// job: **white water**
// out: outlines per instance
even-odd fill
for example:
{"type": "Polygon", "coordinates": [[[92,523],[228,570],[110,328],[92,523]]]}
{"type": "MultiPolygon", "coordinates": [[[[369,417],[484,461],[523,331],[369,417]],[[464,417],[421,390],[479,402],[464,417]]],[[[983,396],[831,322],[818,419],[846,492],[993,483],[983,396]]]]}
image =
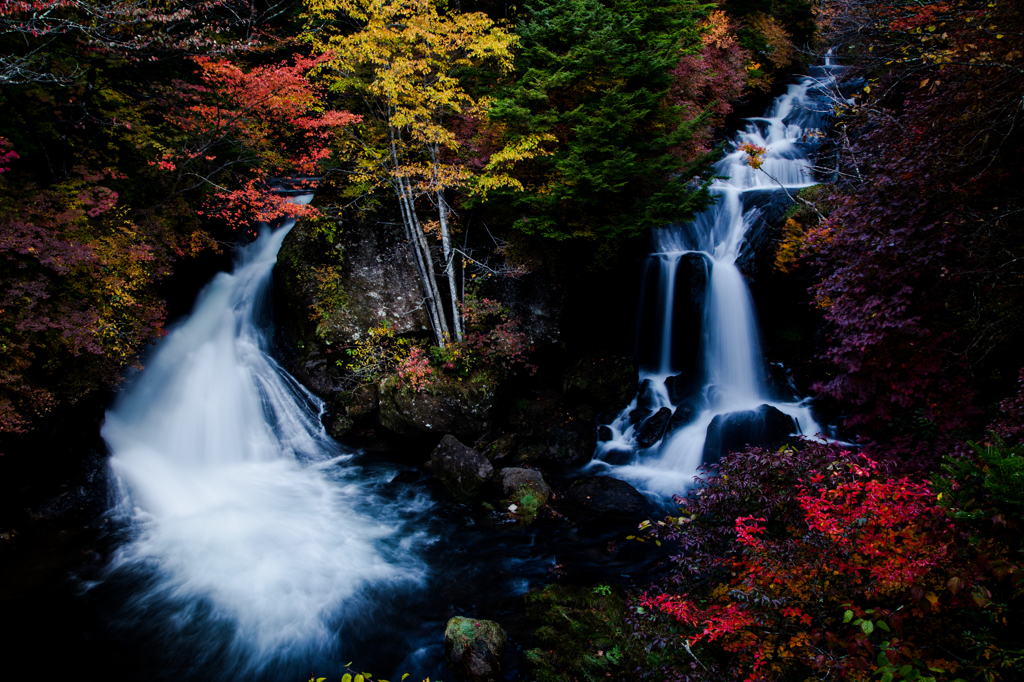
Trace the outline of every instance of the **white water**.
{"type": "Polygon", "coordinates": [[[708,427],[716,415],[753,410],[766,403],[795,419],[798,435],[817,437],[822,430],[814,418],[808,401],[780,402],[772,394],[766,382],[755,311],[747,285],[737,263],[761,212],[754,201],[746,200],[750,192],[761,192],[760,196],[795,191],[816,184],[807,152],[812,145],[828,101],[822,94],[834,82],[831,73],[835,68],[827,57],[825,66],[817,69],[817,77],[806,77],[791,85],[764,117],[753,118],[731,141],[728,154],[715,165],[716,179],[710,188],[718,202],[689,224],[655,230],[653,251],[646,266],[659,268],[658,292],[643,292],[643,296],[656,295],[659,317],[656,362],[641,368],[640,381],[651,380],[653,413],[663,406],[675,410],[664,380],[687,368],[673,366],[673,321],[677,308],[675,282],[682,256],[696,252],[705,257],[710,269],[703,305],[699,393],[693,418],[647,449],[638,449],[636,430],[643,424],[631,425],[629,413],[638,407],[637,398],[611,423],[612,439],[599,444],[591,466],[632,482],[645,491],[660,496],[682,493],[691,483],[701,462],[708,427]],[[751,167],[740,146],[746,143],[767,148],[760,171],[751,167]],[[612,465],[603,459],[623,450],[634,452],[626,464],[612,465]]]}
{"type": "Polygon", "coordinates": [[[394,511],[368,510],[365,485],[354,482],[357,469],[345,463],[352,457],[326,435],[318,419],[323,405],[292,378],[268,355],[267,330],[258,323],[277,253],[291,223],[275,231],[265,230],[256,241],[239,249],[234,273],[220,273],[202,292],[191,316],[161,342],[145,368],[107,414],[102,433],[110,448],[117,512],[132,525],[132,540],[118,551],[111,571],[149,571],[151,586],[134,600],[146,619],[170,611],[162,628],[172,639],[175,628],[195,627],[196,613],[228,627],[230,656],[243,668],[259,668],[276,657],[328,651],[339,644],[333,626],[351,607],[358,607],[360,589],[375,582],[418,580],[422,570],[413,560],[398,568],[386,547],[397,526],[394,511]]]}

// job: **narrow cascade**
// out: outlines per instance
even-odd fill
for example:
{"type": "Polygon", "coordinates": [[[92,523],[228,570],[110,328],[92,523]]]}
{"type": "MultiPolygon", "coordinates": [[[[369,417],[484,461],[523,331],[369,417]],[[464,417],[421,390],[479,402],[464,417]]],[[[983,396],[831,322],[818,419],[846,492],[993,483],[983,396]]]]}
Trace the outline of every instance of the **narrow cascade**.
{"type": "Polygon", "coordinates": [[[737,262],[743,256],[748,236],[767,207],[791,202],[787,195],[816,184],[809,155],[813,153],[830,110],[828,94],[836,68],[827,56],[825,64],[789,86],[786,93],[775,100],[765,116],[747,119],[746,127],[732,138],[727,155],[713,167],[718,178],[710,187],[718,201],[690,223],[654,230],[651,253],[644,266],[638,329],[641,365],[639,394],[609,426],[611,438],[598,444],[591,467],[631,481],[649,493],[663,496],[684,492],[705,457],[717,457],[719,449],[764,438],[769,434],[817,436],[823,431],[814,419],[808,400],[791,402],[792,396],[777,395],[767,383],[753,301],[737,262]],[[741,146],[748,143],[767,149],[760,170],[751,167],[741,146]]]}
{"type": "Polygon", "coordinates": [[[319,421],[323,403],[302,387],[269,354],[269,322],[263,312],[276,255],[293,221],[274,231],[266,227],[255,241],[238,249],[234,273],[219,273],[199,296],[193,313],[163,340],[108,414],[101,433],[109,446],[115,511],[128,526],[129,540],[116,554],[108,576],[139,586],[120,616],[125,628],[148,628],[168,651],[188,636],[205,650],[218,652],[218,672],[260,670],[285,655],[310,663],[314,651],[324,655],[338,644],[337,623],[359,607],[362,589],[381,581],[414,583],[422,578],[422,567],[405,554],[399,569],[395,541],[399,510],[387,510],[367,493],[349,454],[326,435],[319,421]]]}

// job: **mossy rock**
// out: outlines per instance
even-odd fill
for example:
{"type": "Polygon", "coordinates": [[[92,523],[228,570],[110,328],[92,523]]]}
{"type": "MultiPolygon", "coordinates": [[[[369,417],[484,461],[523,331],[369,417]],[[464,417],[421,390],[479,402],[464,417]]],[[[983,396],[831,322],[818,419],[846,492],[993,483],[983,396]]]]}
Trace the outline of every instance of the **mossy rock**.
{"type": "Polygon", "coordinates": [[[537,513],[549,500],[552,494],[552,490],[544,480],[540,471],[522,468],[505,468],[500,471],[502,482],[503,490],[506,497],[505,506],[523,525],[527,525],[535,520],[537,513]],[[515,510],[510,509],[511,505],[515,505],[515,510]]]}
{"type": "Polygon", "coordinates": [[[385,378],[380,384],[379,403],[379,418],[381,425],[401,435],[412,436],[432,434],[454,434],[468,441],[474,441],[490,430],[492,422],[491,415],[494,403],[497,384],[495,377],[488,372],[480,371],[461,381],[448,378],[433,381],[419,391],[405,385],[394,375],[385,378]]]}
{"type": "Polygon", "coordinates": [[[497,682],[500,678],[508,643],[507,635],[499,624],[492,621],[458,617],[454,617],[448,622],[445,632],[445,657],[447,665],[459,678],[468,682],[497,682]]]}

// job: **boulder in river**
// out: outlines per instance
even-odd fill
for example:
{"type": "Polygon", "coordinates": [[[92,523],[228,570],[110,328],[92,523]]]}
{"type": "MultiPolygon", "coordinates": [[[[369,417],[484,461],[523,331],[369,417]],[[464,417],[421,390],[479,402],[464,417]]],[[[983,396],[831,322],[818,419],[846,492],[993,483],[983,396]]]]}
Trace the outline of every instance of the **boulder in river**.
{"type": "Polygon", "coordinates": [[[458,678],[467,682],[497,682],[501,676],[501,671],[508,642],[507,635],[499,624],[492,621],[467,618],[457,616],[449,620],[445,632],[445,659],[448,666],[458,678]]]}
{"type": "Polygon", "coordinates": [[[636,438],[637,445],[641,448],[649,448],[662,438],[673,415],[672,410],[668,407],[663,407],[645,420],[639,428],[636,438]]]}
{"type": "Polygon", "coordinates": [[[646,498],[629,484],[624,481],[609,477],[599,476],[576,480],[569,489],[568,496],[571,503],[588,514],[627,519],[639,518],[647,514],[649,504],[646,498]]]}
{"type": "Polygon", "coordinates": [[[671,402],[676,405],[694,402],[699,395],[701,384],[698,373],[692,370],[677,375],[666,377],[665,383],[671,402]]]}
{"type": "Polygon", "coordinates": [[[505,468],[500,471],[504,495],[509,503],[509,511],[526,524],[534,520],[539,509],[548,502],[552,494],[552,490],[544,480],[540,471],[522,468],[505,468]],[[515,509],[510,508],[514,505],[515,509]]]}
{"type": "Polygon", "coordinates": [[[689,404],[685,404],[677,407],[670,420],[667,429],[669,433],[693,421],[697,414],[696,408],[689,404]]]}
{"type": "Polygon", "coordinates": [[[786,438],[798,429],[794,420],[774,407],[764,404],[753,410],[735,412],[717,415],[708,426],[703,453],[703,461],[705,465],[715,463],[726,453],[742,449],[746,446],[764,446],[786,438]]]}
{"type": "Polygon", "coordinates": [[[639,407],[629,412],[629,419],[631,424],[636,424],[642,421],[651,415],[652,410],[648,408],[639,407]]]}
{"type": "Polygon", "coordinates": [[[446,435],[430,455],[434,476],[442,482],[450,493],[459,501],[468,502],[475,498],[486,484],[494,477],[494,468],[488,459],[474,449],[464,445],[451,435],[446,435]]]}

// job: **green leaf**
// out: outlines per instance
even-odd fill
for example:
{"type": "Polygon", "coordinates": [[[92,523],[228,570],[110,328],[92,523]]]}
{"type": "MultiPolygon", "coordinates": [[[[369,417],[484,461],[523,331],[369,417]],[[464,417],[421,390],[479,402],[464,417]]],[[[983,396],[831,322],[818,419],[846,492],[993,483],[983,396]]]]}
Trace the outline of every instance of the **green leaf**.
{"type": "Polygon", "coordinates": [[[341,682],[352,682],[352,678],[351,674],[347,673],[346,673],[341,677],[341,682]]]}
{"type": "Polygon", "coordinates": [[[890,627],[883,621],[878,621],[877,624],[879,628],[888,633],[891,632],[890,627]]]}
{"type": "Polygon", "coordinates": [[[847,610],[844,615],[843,622],[844,623],[848,623],[853,619],[854,615],[853,611],[851,610],[847,610]]]}
{"type": "Polygon", "coordinates": [[[883,674],[883,675],[880,682],[892,682],[893,678],[893,677],[892,673],[888,672],[887,672],[883,674]]]}
{"type": "Polygon", "coordinates": [[[869,635],[873,632],[874,628],[874,624],[870,621],[865,620],[860,623],[861,628],[864,633],[869,635]]]}
{"type": "Polygon", "coordinates": [[[888,660],[884,653],[879,653],[876,658],[878,667],[883,667],[888,665],[888,660]]]}
{"type": "Polygon", "coordinates": [[[403,681],[411,675],[408,673],[406,673],[402,675],[400,682],[405,682],[403,681]]]}
{"type": "Polygon", "coordinates": [[[908,664],[903,666],[899,669],[900,676],[907,677],[910,673],[914,669],[912,665],[908,664]]]}

